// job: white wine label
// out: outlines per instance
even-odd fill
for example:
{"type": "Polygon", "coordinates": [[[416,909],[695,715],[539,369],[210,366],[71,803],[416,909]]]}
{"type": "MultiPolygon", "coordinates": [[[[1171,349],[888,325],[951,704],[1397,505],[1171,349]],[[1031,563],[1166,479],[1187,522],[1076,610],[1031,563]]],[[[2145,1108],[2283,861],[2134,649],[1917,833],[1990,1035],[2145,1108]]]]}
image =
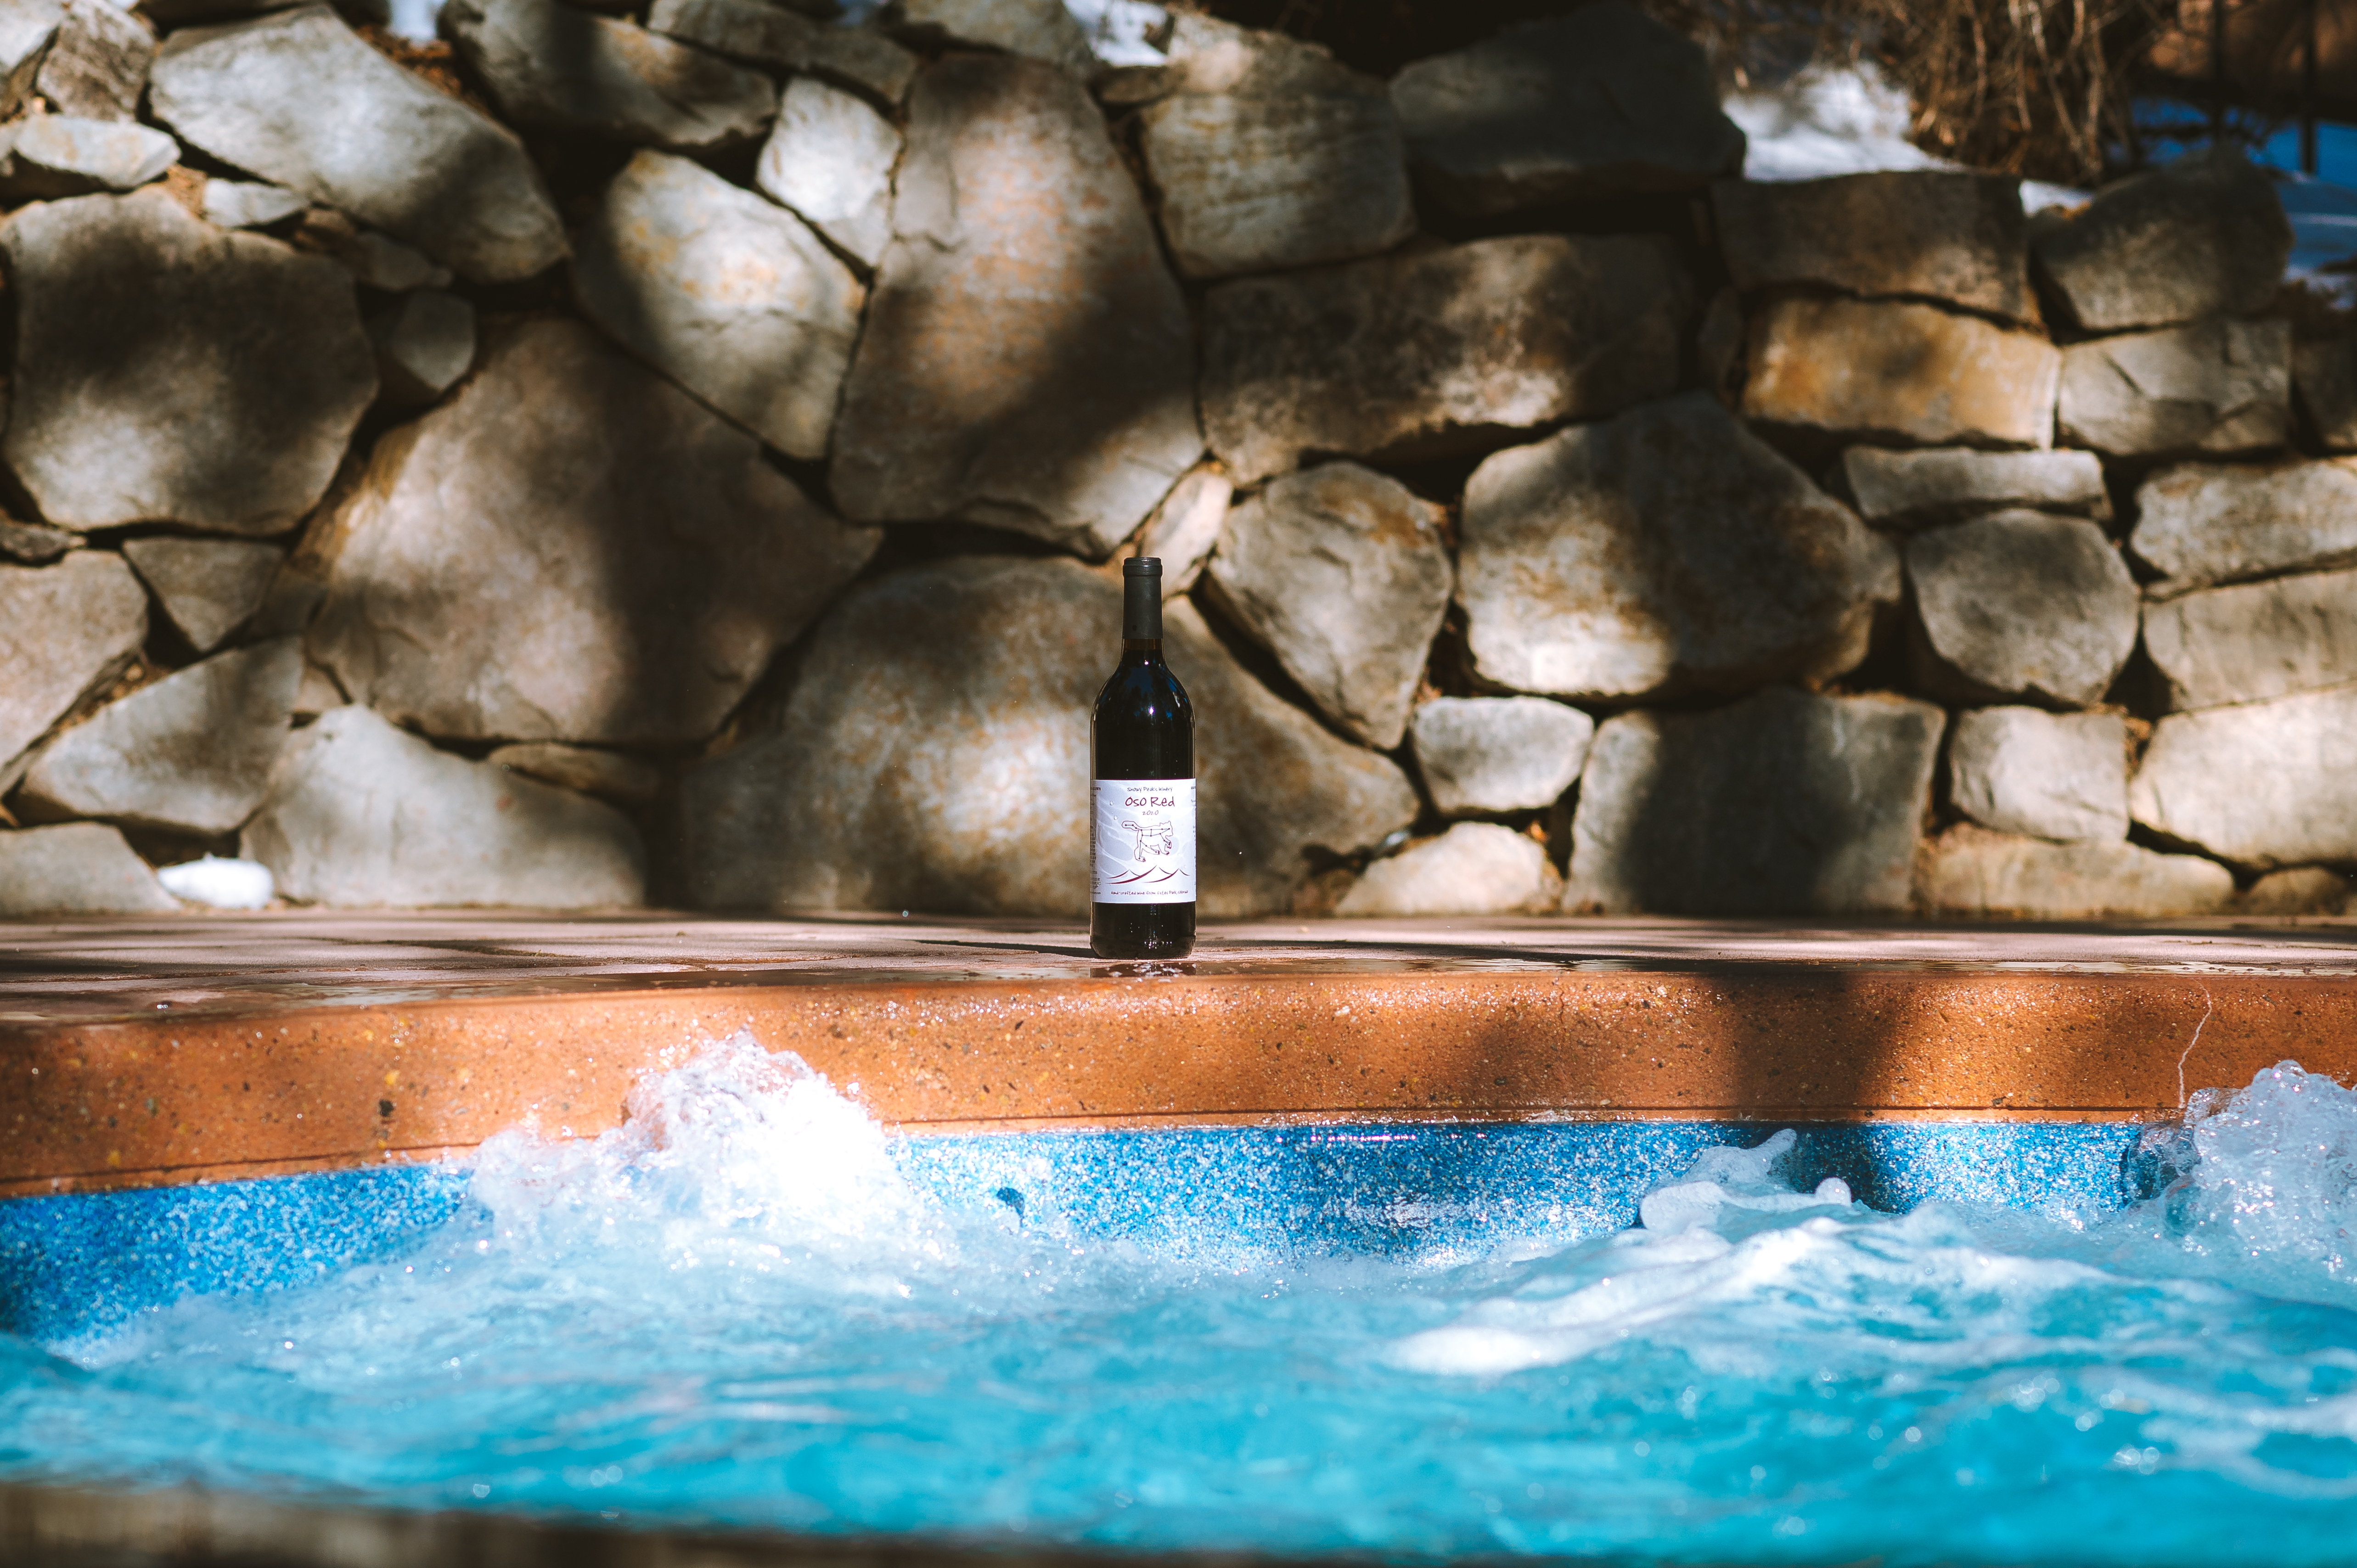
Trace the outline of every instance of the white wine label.
{"type": "Polygon", "coordinates": [[[1092,901],[1099,903],[1190,903],[1196,900],[1196,781],[1190,779],[1093,779],[1091,845],[1092,901]]]}

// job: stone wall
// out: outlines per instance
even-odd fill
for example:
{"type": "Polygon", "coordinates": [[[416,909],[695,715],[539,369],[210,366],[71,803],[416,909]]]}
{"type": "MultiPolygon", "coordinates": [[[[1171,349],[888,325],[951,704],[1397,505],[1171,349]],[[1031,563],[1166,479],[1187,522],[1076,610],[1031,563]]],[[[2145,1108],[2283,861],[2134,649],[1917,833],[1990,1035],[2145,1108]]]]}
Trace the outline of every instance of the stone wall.
{"type": "Polygon", "coordinates": [[[176,908],[197,856],[247,856],[294,902],[1075,914],[1082,904],[1087,712],[1115,653],[1119,553],[1166,559],[1171,660],[1199,704],[1205,911],[2143,914],[2337,908],[2357,852],[2357,343],[2286,305],[2287,229],[2268,180],[2231,156],[2196,158],[2028,218],[2012,180],[1938,171],[1755,185],[1699,50],[1614,0],[1372,81],[1307,46],[1181,14],[1164,65],[1105,69],[1054,0],[905,0],[856,28],[757,0],[662,0],[626,15],[551,0],[448,0],[442,47],[411,47],[317,4],[253,14],[253,0],[0,0],[0,254],[13,306],[0,531],[0,911],[176,908]]]}

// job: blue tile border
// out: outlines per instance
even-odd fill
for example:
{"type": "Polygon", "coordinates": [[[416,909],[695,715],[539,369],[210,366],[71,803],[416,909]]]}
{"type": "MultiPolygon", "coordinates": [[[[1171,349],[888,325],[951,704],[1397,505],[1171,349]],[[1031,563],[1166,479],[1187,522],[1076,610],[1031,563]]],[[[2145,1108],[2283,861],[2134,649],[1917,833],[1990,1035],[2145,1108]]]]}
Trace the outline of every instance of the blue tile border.
{"type": "MultiPolygon", "coordinates": [[[[1204,1259],[1369,1254],[1438,1262],[1523,1240],[1562,1241],[1631,1225],[1641,1193],[1680,1173],[1706,1146],[1759,1144],[1774,1126],[1684,1121],[1547,1123],[1394,1123],[904,1136],[890,1145],[903,1174],[950,1208],[1204,1259]]],[[[0,1329],[43,1341],[91,1332],[192,1294],[284,1289],[396,1251],[464,1207],[468,1172],[453,1165],[371,1168],[172,1187],[22,1198],[0,1202],[0,1329]]],[[[2138,1123],[2009,1122],[1805,1125],[1783,1172],[1800,1188],[1838,1176],[1868,1205],[1900,1211],[1934,1199],[2050,1212],[2104,1213],[2139,1197],[2131,1167],[2138,1123]]]]}

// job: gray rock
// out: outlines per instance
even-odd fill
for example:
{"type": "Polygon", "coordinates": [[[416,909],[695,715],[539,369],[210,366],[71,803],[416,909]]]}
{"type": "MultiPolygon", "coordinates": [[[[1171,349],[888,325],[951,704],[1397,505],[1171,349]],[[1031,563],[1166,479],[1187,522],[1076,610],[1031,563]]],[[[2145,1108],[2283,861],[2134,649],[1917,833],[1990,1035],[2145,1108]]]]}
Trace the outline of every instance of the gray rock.
{"type": "Polygon", "coordinates": [[[809,66],[813,72],[861,91],[888,106],[898,106],[905,98],[909,85],[922,63],[919,57],[877,33],[860,27],[825,27],[813,44],[809,66]]]}
{"type": "Polygon", "coordinates": [[[633,804],[644,804],[653,800],[661,788],[662,775],[654,766],[640,758],[615,752],[543,742],[513,745],[495,748],[486,759],[489,763],[577,792],[633,804]]]}
{"type": "Polygon", "coordinates": [[[866,292],[849,269],[795,216],[685,159],[642,150],[614,177],[593,216],[575,237],[574,295],[581,309],[620,342],[707,403],[788,455],[807,459],[824,457],[844,376],[857,336],[866,292]]]}
{"type": "Polygon", "coordinates": [[[1412,64],[1395,77],[1391,87],[1419,184],[1448,211],[1484,216],[1625,192],[1695,189],[1740,167],[1745,137],[1721,112],[1710,66],[1702,48],[1623,0],[1597,0],[1559,17],[1511,27],[1471,48],[1412,64]]]}
{"type": "Polygon", "coordinates": [[[1953,806],[1975,822],[1992,830],[2063,842],[2126,840],[2128,828],[2126,801],[2128,738],[2126,719],[2112,714],[2053,714],[2028,707],[2007,706],[1966,711],[1956,717],[1948,743],[1949,797],[1953,806]]]}
{"type": "MultiPolygon", "coordinates": [[[[1106,575],[1070,561],[967,558],[915,567],[858,585],[821,623],[784,709],[737,749],[690,769],[681,785],[681,894],[694,908],[877,909],[1077,915],[1086,908],[1088,717],[1106,673],[1105,641],[1118,624],[1121,589],[1106,575]]],[[[1411,785],[1389,760],[1345,742],[1261,686],[1225,650],[1186,599],[1166,607],[1166,654],[1198,711],[1200,911],[1208,918],[1285,910],[1311,871],[1310,847],[1348,854],[1410,824],[1419,809],[1411,785]]]]}
{"type": "Polygon", "coordinates": [[[491,120],[399,67],[358,38],[325,6],[314,5],[241,24],[174,32],[157,54],[150,95],[151,112],[188,142],[210,155],[395,236],[472,280],[494,284],[534,275],[564,257],[564,231],[552,199],[519,138],[491,120]]]}
{"type": "Polygon", "coordinates": [[[331,907],[501,905],[566,908],[637,905],[644,897],[644,854],[636,829],[613,808],[494,767],[442,753],[363,707],[343,707],[324,714],[288,747],[274,778],[270,797],[242,835],[242,854],[267,865],[286,897],[331,907]]]}
{"type": "Polygon", "coordinates": [[[0,919],[57,914],[139,914],[177,912],[181,907],[157,882],[152,870],[132,851],[118,829],[96,823],[76,823],[0,832],[0,919]]]}
{"type": "Polygon", "coordinates": [[[745,63],[794,72],[809,69],[813,45],[822,28],[817,22],[764,0],[655,0],[647,16],[648,29],[745,63]]]}
{"type": "Polygon", "coordinates": [[[63,19],[63,0],[7,0],[0,5],[0,115],[14,114],[34,90],[34,81],[63,19]]]}
{"type": "Polygon", "coordinates": [[[64,0],[55,38],[43,55],[32,90],[48,102],[54,114],[126,122],[136,120],[139,102],[156,48],[155,36],[145,21],[104,0],[64,0]]]}
{"type": "Polygon", "coordinates": [[[2039,317],[2029,283],[2027,231],[2018,180],[1998,176],[1926,170],[1863,173],[1813,180],[1765,183],[1722,179],[1711,187],[1715,231],[1735,285],[1747,293],[1776,286],[1817,285],[1869,296],[1919,296],[2033,324],[2039,317]]]}
{"type": "Polygon", "coordinates": [[[2234,898],[2236,913],[2263,916],[2330,916],[2344,913],[2352,892],[2350,878],[2342,873],[2322,867],[2291,868],[2268,874],[2234,898]]]}
{"type": "Polygon", "coordinates": [[[1336,462],[1275,480],[1230,512],[1205,575],[1216,601],[1247,633],[1267,647],[1316,705],[1345,733],[1384,750],[1399,745],[1427,656],[1449,602],[1454,578],[1445,544],[1446,508],[1421,499],[1399,482],[1352,464],[1336,462]]]}
{"type": "Polygon", "coordinates": [[[886,25],[920,44],[936,47],[976,47],[1048,62],[1084,81],[1095,73],[1096,62],[1085,31],[1060,0],[890,0],[884,11],[886,25]]]}
{"type": "Polygon", "coordinates": [[[1170,491],[1139,533],[1136,553],[1162,561],[1165,596],[1174,596],[1189,591],[1217,546],[1228,515],[1235,487],[1214,464],[1205,462],[1189,472],[1170,491]]]}
{"type": "Polygon", "coordinates": [[[1388,249],[1412,233],[1415,222],[1398,121],[1383,83],[1337,65],[1322,50],[1274,35],[1243,35],[1251,62],[1215,89],[1190,81],[1141,115],[1141,146],[1147,173],[1160,196],[1159,216],[1180,274],[1204,279],[1346,260],[1388,249]]]}
{"type": "Polygon", "coordinates": [[[224,638],[256,613],[285,557],[285,552],[270,544],[231,541],[199,541],[168,535],[126,541],[122,552],[156,596],[167,618],[199,654],[210,652],[224,638]]]}
{"type": "Polygon", "coordinates": [[[1945,718],[1938,707],[1889,696],[1825,697],[1778,687],[1722,709],[1698,714],[1633,712],[1611,718],[1598,727],[1582,772],[1566,909],[1725,915],[1827,914],[1902,910],[1911,903],[1913,863],[1945,718]]]}
{"type": "Polygon", "coordinates": [[[398,304],[368,322],[368,332],[375,350],[382,398],[398,407],[421,407],[436,400],[465,374],[473,362],[477,339],[475,313],[472,305],[462,297],[422,288],[405,295],[398,304]]]}
{"type": "Polygon", "coordinates": [[[9,675],[0,685],[0,789],[14,781],[21,755],[56,723],[113,682],[139,652],[147,629],[147,596],[120,556],[78,550],[53,566],[36,568],[0,566],[0,665],[9,675]]]}
{"type": "Polygon", "coordinates": [[[363,231],[339,240],[328,252],[351,273],[359,285],[384,292],[404,293],[422,288],[446,289],[453,280],[450,271],[436,265],[424,253],[376,232],[363,231]]]}
{"type": "Polygon", "coordinates": [[[1459,822],[1440,835],[1372,864],[1340,902],[1335,913],[1351,918],[1545,913],[1561,898],[1562,883],[1541,844],[1526,835],[1494,823],[1459,822]]]}
{"type": "Polygon", "coordinates": [[[1488,457],[1469,479],[1464,502],[1458,590],[1473,665],[1483,681],[1510,689],[1616,703],[1673,693],[1739,691],[1787,677],[1825,678],[1851,668],[1864,656],[1876,605],[1899,598],[1897,564],[1889,547],[1704,393],[1691,393],[1488,457]]]}
{"type": "Polygon", "coordinates": [[[756,166],[755,183],[764,193],[791,209],[872,270],[891,237],[891,176],[902,151],[901,133],[859,96],[804,76],[791,82],[784,92],[779,116],[756,166]]]}
{"type": "Polygon", "coordinates": [[[878,534],[838,523],[767,462],[751,438],[569,320],[538,319],[490,348],[480,371],[448,402],[383,438],[358,485],[340,500],[317,547],[328,586],[309,646],[354,700],[430,735],[467,738],[658,745],[694,742],[712,734],[779,650],[801,632],[877,547],[878,534]]]}
{"type": "Polygon", "coordinates": [[[2170,708],[2182,710],[2246,703],[2357,682],[2357,571],[2340,571],[2212,588],[2149,605],[2145,609],[2144,634],[2147,650],[2166,683],[2170,708]]]}
{"type": "Polygon", "coordinates": [[[592,15],[556,0],[448,0],[441,15],[440,27],[511,123],[682,151],[724,148],[759,136],[777,112],[778,91],[770,78],[621,20],[592,15]]]}
{"type": "Polygon", "coordinates": [[[1864,520],[1879,528],[1912,529],[1956,521],[1988,511],[2020,508],[2105,519],[2111,514],[2101,463],[2092,452],[2078,451],[1987,452],[1965,449],[1900,451],[1857,446],[1847,450],[1842,459],[1842,480],[1864,520]]]}
{"type": "Polygon", "coordinates": [[[1415,709],[1411,725],[1415,757],[1434,808],[1446,817],[1534,810],[1551,806],[1577,779],[1596,728],[1595,721],[1578,709],[1541,698],[1440,698],[1424,703],[1415,709]]]}
{"type": "Polygon", "coordinates": [[[927,67],[911,91],[906,152],[896,180],[894,242],[887,250],[843,400],[829,478],[845,515],[867,521],[959,519],[1015,530],[1098,558],[1129,536],[1202,451],[1195,413],[1192,329],[1140,199],[1093,103],[1074,80],[1038,61],[966,54],[927,67]]]}
{"type": "Polygon", "coordinates": [[[2139,595],[2124,560],[2094,522],[2009,510],[1910,538],[1903,553],[1917,615],[1910,629],[1910,667],[1920,689],[1961,703],[2023,698],[2055,705],[2082,706],[2101,701],[2135,648],[2138,622],[2139,595]]]}
{"type": "Polygon", "coordinates": [[[82,529],[159,520],[221,532],[264,534],[283,531],[319,501],[377,385],[350,276],[334,263],[255,234],[224,232],[192,217],[162,190],[121,197],[88,197],[21,208],[0,229],[19,322],[11,412],[0,450],[49,521],[82,529]]]}
{"type": "Polygon", "coordinates": [[[231,229],[266,228],[300,214],[309,205],[306,197],[279,186],[260,182],[229,180],[216,177],[206,180],[203,198],[203,218],[219,226],[231,229]]]}
{"type": "Polygon", "coordinates": [[[159,179],[178,157],[178,147],[170,136],[135,124],[51,114],[35,116],[0,129],[0,197],[47,199],[73,196],[98,191],[129,191],[159,179]]]}
{"type": "Polygon", "coordinates": [[[2323,450],[2337,453],[2357,451],[2357,335],[2295,344],[2292,353],[2292,379],[2298,403],[2305,411],[2323,450]]]}
{"type": "Polygon", "coordinates": [[[2147,592],[2159,599],[2201,586],[2289,572],[2357,565],[2357,460],[2332,459],[2255,467],[2184,465],[2161,470],[2144,482],[2137,493],[2138,520],[2127,542],[2134,554],[2159,575],[2147,592]]]}
{"type": "Polygon", "coordinates": [[[2212,319],[2178,328],[2078,343],[2063,349],[2057,424],[2063,440],[2117,456],[2261,452],[2287,443],[2290,425],[2290,327],[2286,320],[2242,321],[2212,319]]]}
{"type": "Polygon", "coordinates": [[[2222,146],[2112,185],[2065,221],[2042,224],[2033,242],[2037,262],[2077,326],[2090,331],[2112,331],[2256,311],[2278,286],[2292,243],[2291,231],[2268,175],[2251,166],[2237,149],[2222,146]]]}
{"type": "Polygon", "coordinates": [[[21,786],[20,796],[38,815],[91,817],[198,833],[221,833],[238,828],[261,805],[277,758],[286,745],[304,663],[299,644],[291,637],[215,656],[116,701],[62,734],[36,757],[21,786]]]}
{"type": "Polygon", "coordinates": [[[1741,411],[1747,418],[1792,428],[1910,444],[1967,444],[2039,447],[2050,446],[2061,354],[2042,337],[1921,304],[1789,296],[1770,301],[1751,316],[1741,411]]]}
{"type": "Polygon", "coordinates": [[[297,720],[309,720],[338,707],[348,705],[349,698],[337,684],[329,672],[307,659],[303,680],[297,690],[294,711],[297,720]]]}
{"type": "Polygon", "coordinates": [[[17,521],[0,514],[0,558],[32,565],[47,564],[83,543],[80,536],[68,531],[17,521]]]}
{"type": "Polygon", "coordinates": [[[1482,448],[1504,431],[1603,415],[1670,393],[1678,384],[1679,345],[1692,305],[1690,285],[1673,244],[1656,237],[1519,236],[1220,286],[1205,301],[1202,403],[1211,446],[1241,483],[1296,467],[1309,453],[1405,460],[1482,448]]]}
{"type": "Polygon", "coordinates": [[[2233,876],[2224,866],[2196,855],[2161,854],[2120,841],[2059,843],[1992,832],[1964,823],[1926,844],[1919,882],[1920,901],[1928,914],[2052,920],[2152,918],[2214,912],[2226,907],[2233,897],[2233,876]]]}
{"type": "Polygon", "coordinates": [[[2357,689],[2344,688],[2167,716],[2160,720],[2129,789],[2133,821],[2164,838],[2258,870],[2320,862],[2357,862],[2357,689]]]}

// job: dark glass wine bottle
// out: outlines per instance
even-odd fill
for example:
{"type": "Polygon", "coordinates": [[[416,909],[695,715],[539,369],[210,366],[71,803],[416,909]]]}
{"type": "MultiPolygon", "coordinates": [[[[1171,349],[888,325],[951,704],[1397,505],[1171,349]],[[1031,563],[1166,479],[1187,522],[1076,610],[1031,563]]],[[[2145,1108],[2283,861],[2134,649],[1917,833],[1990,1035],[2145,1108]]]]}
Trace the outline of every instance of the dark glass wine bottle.
{"type": "Polygon", "coordinates": [[[1191,703],[1163,659],[1160,561],[1145,556],[1125,562],[1122,660],[1099,696],[1092,720],[1091,949],[1100,958],[1132,960],[1178,959],[1190,952],[1195,935],[1196,889],[1195,797],[1191,703]]]}

